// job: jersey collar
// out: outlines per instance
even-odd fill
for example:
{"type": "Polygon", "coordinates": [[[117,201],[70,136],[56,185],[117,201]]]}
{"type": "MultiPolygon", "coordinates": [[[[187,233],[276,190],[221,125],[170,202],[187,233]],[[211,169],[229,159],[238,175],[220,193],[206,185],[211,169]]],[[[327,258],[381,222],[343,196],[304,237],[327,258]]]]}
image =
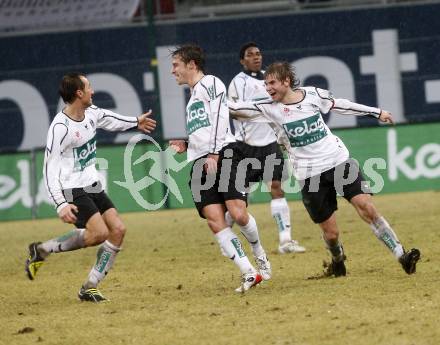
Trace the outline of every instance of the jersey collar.
{"type": "Polygon", "coordinates": [[[305,90],[301,89],[298,89],[302,92],[303,96],[302,99],[296,102],[290,103],[286,103],[283,105],[294,105],[302,102],[302,100],[303,102],[306,96],[306,94],[305,90]]]}
{"type": "Polygon", "coordinates": [[[264,80],[264,75],[261,71],[255,72],[250,71],[246,70],[243,70],[243,74],[244,73],[256,79],[260,80],[264,80]]]}

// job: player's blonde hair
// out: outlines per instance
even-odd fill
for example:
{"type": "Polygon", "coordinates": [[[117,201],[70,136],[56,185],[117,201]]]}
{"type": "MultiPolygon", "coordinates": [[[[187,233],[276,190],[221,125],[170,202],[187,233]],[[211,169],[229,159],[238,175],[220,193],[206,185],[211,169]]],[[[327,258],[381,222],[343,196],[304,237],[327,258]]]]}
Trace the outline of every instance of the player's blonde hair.
{"type": "Polygon", "coordinates": [[[285,61],[275,62],[269,65],[266,69],[264,74],[265,78],[270,75],[274,77],[280,81],[284,81],[289,80],[290,86],[293,89],[297,88],[300,84],[300,80],[297,78],[296,74],[295,69],[290,63],[285,61]]]}

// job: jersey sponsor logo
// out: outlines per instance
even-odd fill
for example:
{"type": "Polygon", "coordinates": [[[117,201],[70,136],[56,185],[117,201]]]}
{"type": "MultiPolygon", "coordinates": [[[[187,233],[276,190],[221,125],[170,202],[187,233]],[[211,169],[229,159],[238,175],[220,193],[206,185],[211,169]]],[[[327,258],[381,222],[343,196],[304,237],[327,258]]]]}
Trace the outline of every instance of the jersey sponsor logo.
{"type": "Polygon", "coordinates": [[[324,122],[319,113],[302,120],[287,123],[282,125],[288,137],[290,142],[293,147],[299,147],[308,145],[316,142],[320,140],[325,137],[327,133],[324,122]]]}
{"type": "Polygon", "coordinates": [[[205,110],[204,103],[201,101],[196,101],[189,106],[187,110],[187,129],[188,135],[192,134],[192,133],[201,128],[210,126],[210,122],[207,114],[205,110]]]}
{"type": "Polygon", "coordinates": [[[96,138],[95,136],[92,138],[82,146],[73,148],[74,160],[74,171],[82,171],[88,166],[95,164],[96,158],[96,138]]]}

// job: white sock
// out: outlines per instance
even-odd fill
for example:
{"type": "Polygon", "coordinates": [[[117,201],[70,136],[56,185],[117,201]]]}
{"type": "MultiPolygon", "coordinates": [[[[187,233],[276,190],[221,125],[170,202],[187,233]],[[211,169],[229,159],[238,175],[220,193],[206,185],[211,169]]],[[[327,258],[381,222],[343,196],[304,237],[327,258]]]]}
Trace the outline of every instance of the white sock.
{"type": "Polygon", "coordinates": [[[84,235],[85,229],[75,229],[57,238],[52,239],[42,243],[38,247],[40,254],[43,258],[47,257],[49,254],[75,250],[80,249],[85,247],[84,240],[84,235]]]}
{"type": "Polygon", "coordinates": [[[232,217],[229,212],[230,211],[226,211],[225,216],[225,220],[228,227],[232,228],[234,224],[234,221],[232,217]]]}
{"type": "Polygon", "coordinates": [[[107,240],[99,247],[97,254],[97,260],[90,272],[87,280],[83,287],[87,288],[96,288],[100,281],[102,281],[109,271],[113,265],[115,258],[117,254],[121,248],[114,245],[107,240]]]}
{"type": "Polygon", "coordinates": [[[271,199],[271,213],[275,220],[277,224],[279,233],[279,241],[281,245],[292,240],[291,234],[291,230],[290,211],[288,204],[285,198],[280,198],[276,199],[271,199]]]}
{"type": "Polygon", "coordinates": [[[370,225],[370,226],[377,238],[385,244],[392,252],[394,256],[398,259],[403,255],[404,251],[402,246],[396,235],[392,229],[387,221],[383,217],[379,217],[374,221],[370,225]]]}
{"type": "Polygon", "coordinates": [[[251,245],[251,246],[254,256],[258,257],[264,254],[266,254],[265,253],[260,241],[259,236],[258,230],[256,222],[254,218],[250,213],[249,215],[249,220],[248,224],[244,226],[240,226],[240,230],[243,235],[251,245]]]}
{"type": "Polygon", "coordinates": [[[231,260],[233,260],[240,270],[242,274],[245,273],[254,272],[255,270],[245,253],[242,246],[241,242],[229,226],[214,235],[223,250],[231,260]]]}

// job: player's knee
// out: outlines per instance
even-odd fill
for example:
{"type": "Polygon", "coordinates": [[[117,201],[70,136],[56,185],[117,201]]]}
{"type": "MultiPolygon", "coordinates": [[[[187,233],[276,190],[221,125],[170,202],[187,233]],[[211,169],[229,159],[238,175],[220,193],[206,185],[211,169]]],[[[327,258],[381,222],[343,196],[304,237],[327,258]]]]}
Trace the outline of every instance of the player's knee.
{"type": "Polygon", "coordinates": [[[246,208],[240,208],[236,207],[238,208],[234,208],[232,212],[229,209],[231,216],[234,220],[239,226],[244,226],[248,224],[249,220],[249,216],[247,212],[246,208]]]}
{"type": "Polygon", "coordinates": [[[274,199],[278,198],[282,198],[284,197],[284,193],[282,189],[281,181],[272,181],[270,184],[270,189],[272,198],[274,199]]]}
{"type": "Polygon", "coordinates": [[[209,227],[213,233],[216,233],[224,229],[225,227],[225,226],[220,220],[216,219],[207,219],[207,223],[209,227]]]}
{"type": "Polygon", "coordinates": [[[89,245],[97,245],[102,243],[106,240],[107,240],[109,233],[108,228],[104,226],[102,227],[94,228],[91,232],[89,238],[89,245]]]}
{"type": "Polygon", "coordinates": [[[124,224],[121,221],[120,223],[113,227],[111,231],[112,231],[113,237],[114,237],[121,240],[124,238],[126,232],[126,228],[124,224]]]}
{"type": "Polygon", "coordinates": [[[98,232],[96,237],[98,242],[101,243],[108,239],[109,233],[109,232],[107,228],[103,228],[98,232]]]}

